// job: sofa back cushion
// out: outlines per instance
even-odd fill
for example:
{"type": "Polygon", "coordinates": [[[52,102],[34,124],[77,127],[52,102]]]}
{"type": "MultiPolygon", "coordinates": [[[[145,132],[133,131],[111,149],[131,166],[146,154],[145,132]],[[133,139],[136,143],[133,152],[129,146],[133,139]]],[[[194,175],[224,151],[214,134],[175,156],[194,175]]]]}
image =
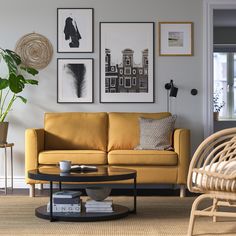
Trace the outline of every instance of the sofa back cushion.
{"type": "Polygon", "coordinates": [[[108,145],[108,151],[115,150],[131,150],[133,149],[139,144],[140,138],[139,117],[147,118],[156,119],[161,119],[167,117],[171,115],[172,114],[168,112],[158,113],[119,113],[113,112],[115,113],[110,113],[108,114],[109,118],[108,145]]]}
{"type": "Polygon", "coordinates": [[[45,150],[74,150],[78,149],[83,150],[99,150],[106,151],[107,147],[107,130],[108,124],[107,113],[94,113],[72,112],[66,113],[46,113],[44,121],[45,137],[45,150]]]}

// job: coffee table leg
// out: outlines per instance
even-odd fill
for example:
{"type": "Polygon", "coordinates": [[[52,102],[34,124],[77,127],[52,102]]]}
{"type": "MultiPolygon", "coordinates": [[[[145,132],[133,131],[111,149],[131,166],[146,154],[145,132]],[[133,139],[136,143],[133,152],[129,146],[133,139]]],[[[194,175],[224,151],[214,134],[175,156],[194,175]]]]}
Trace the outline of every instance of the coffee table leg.
{"type": "Polygon", "coordinates": [[[53,193],[53,183],[54,182],[50,181],[50,222],[53,222],[54,221],[53,216],[53,195],[52,197],[53,193]]]}

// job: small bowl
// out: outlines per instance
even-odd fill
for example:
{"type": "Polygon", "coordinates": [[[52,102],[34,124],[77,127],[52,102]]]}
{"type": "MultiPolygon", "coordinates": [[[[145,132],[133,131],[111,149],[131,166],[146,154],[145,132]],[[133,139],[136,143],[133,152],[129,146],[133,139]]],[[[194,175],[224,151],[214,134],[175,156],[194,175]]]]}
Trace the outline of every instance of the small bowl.
{"type": "Polygon", "coordinates": [[[86,192],[88,196],[92,199],[96,201],[102,201],[107,198],[110,194],[111,192],[111,188],[109,187],[88,187],[87,189],[86,187],[86,192]]]}

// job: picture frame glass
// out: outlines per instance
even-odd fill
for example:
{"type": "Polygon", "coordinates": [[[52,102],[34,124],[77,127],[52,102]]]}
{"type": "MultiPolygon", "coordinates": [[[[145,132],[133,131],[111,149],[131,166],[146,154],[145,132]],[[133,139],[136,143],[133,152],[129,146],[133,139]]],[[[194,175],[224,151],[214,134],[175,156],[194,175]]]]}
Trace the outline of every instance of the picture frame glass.
{"type": "Polygon", "coordinates": [[[58,67],[58,103],[93,103],[93,59],[63,59],[59,58],[57,63],[58,67]]]}
{"type": "Polygon", "coordinates": [[[100,102],[105,103],[129,103],[154,102],[154,22],[101,22],[100,25],[100,102]]]}
{"type": "Polygon", "coordinates": [[[93,8],[58,8],[57,10],[58,14],[57,31],[58,52],[93,52],[93,8]]]}

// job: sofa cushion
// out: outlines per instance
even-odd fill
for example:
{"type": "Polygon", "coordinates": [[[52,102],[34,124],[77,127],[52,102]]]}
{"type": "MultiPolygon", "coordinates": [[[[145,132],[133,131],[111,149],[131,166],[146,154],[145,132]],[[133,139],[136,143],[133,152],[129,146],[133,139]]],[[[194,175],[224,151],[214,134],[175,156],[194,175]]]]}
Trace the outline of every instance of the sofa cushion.
{"type": "Polygon", "coordinates": [[[235,182],[235,178],[229,179],[227,181],[226,177],[231,175],[232,176],[236,171],[236,162],[235,160],[233,161],[228,161],[216,162],[210,165],[206,165],[204,168],[202,167],[198,169],[203,173],[199,173],[193,172],[192,177],[192,182],[198,187],[202,189],[202,188],[210,190],[220,190],[224,191],[226,189],[230,189],[230,191],[235,192],[236,188],[235,182]]]}
{"type": "Polygon", "coordinates": [[[178,163],[178,155],[173,151],[148,150],[113,150],[108,153],[108,164],[111,165],[155,165],[172,166],[176,166],[178,163]]]}
{"type": "Polygon", "coordinates": [[[140,144],[134,149],[141,150],[163,150],[170,149],[171,147],[171,139],[172,133],[174,129],[174,125],[176,118],[176,116],[171,116],[161,119],[153,119],[139,118],[140,126],[140,144]]]}
{"type": "Polygon", "coordinates": [[[169,112],[157,113],[117,113],[113,112],[115,113],[110,113],[108,114],[109,118],[108,143],[108,151],[115,150],[131,150],[135,148],[139,143],[140,132],[139,123],[139,118],[141,117],[146,118],[157,119],[161,119],[167,117],[171,115],[169,112]]]}
{"type": "Polygon", "coordinates": [[[68,113],[46,113],[44,122],[45,136],[45,150],[99,150],[106,151],[107,143],[107,113],[93,113],[73,112],[68,113]]]}
{"type": "MultiPolygon", "coordinates": [[[[156,185],[157,183],[160,184],[175,184],[177,183],[178,171],[178,166],[169,166],[139,165],[127,165],[125,168],[126,168],[132,169],[137,171],[137,183],[140,184],[152,184],[156,185]]],[[[116,184],[123,183],[133,184],[133,180],[124,180],[120,181],[115,181],[116,184]]],[[[122,165],[112,165],[112,167],[120,168],[124,168],[124,164],[122,165]]]]}
{"type": "Polygon", "coordinates": [[[97,150],[56,150],[54,151],[44,151],[39,153],[39,155],[38,160],[39,164],[57,164],[62,160],[68,160],[72,161],[72,164],[107,164],[107,156],[106,152],[97,150]]]}

